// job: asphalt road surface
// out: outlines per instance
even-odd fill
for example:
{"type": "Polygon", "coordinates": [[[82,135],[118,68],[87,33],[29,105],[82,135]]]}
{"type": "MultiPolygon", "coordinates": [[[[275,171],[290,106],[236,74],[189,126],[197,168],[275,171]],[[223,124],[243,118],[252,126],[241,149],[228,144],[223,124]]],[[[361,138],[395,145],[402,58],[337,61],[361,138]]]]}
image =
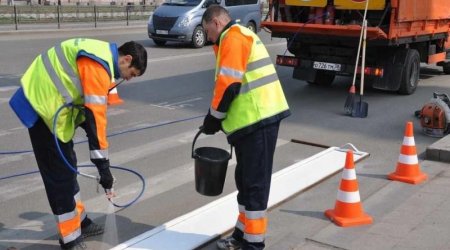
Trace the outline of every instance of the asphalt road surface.
{"type": "MultiPolygon", "coordinates": [[[[146,47],[149,57],[147,70],[144,75],[120,86],[119,94],[125,101],[125,105],[109,108],[109,134],[118,134],[110,138],[110,154],[111,164],[129,168],[142,174],[146,181],[146,188],[142,197],[130,207],[123,209],[113,208],[101,192],[96,193],[96,184],[91,180],[79,177],[82,195],[90,215],[96,222],[107,225],[105,235],[88,239],[87,244],[90,249],[107,249],[155,227],[213,201],[218,197],[206,197],[196,193],[194,185],[194,162],[191,158],[191,143],[208,109],[212,93],[215,61],[211,46],[195,49],[183,44],[170,43],[165,47],[157,47],[148,39],[145,26],[115,29],[83,31],[79,30],[54,32],[12,33],[0,35],[0,152],[6,152],[31,149],[27,132],[10,109],[7,102],[19,85],[19,80],[24,71],[37,54],[67,38],[88,37],[111,41],[120,44],[129,40],[138,41],[146,47]]],[[[384,176],[395,169],[406,121],[414,121],[416,144],[421,160],[426,147],[438,139],[422,135],[419,122],[412,114],[432,97],[433,91],[449,93],[449,76],[444,75],[439,67],[422,65],[420,84],[415,94],[407,96],[367,88],[363,98],[369,105],[369,117],[362,119],[345,116],[343,108],[351,82],[350,77],[338,77],[331,87],[314,86],[302,81],[292,79],[292,68],[276,67],[293,115],[282,122],[275,158],[274,172],[319,152],[324,149],[290,142],[294,139],[332,146],[338,146],[351,142],[359,149],[370,153],[370,157],[357,165],[361,196],[363,200],[387,184],[384,176]]],[[[55,223],[48,204],[40,174],[31,174],[23,176],[0,180],[0,249],[12,246],[22,249],[58,249],[55,223]]],[[[0,155],[0,177],[38,170],[32,153],[0,155]]],[[[119,204],[125,204],[137,195],[142,185],[138,178],[128,172],[112,170],[117,179],[116,190],[119,196],[114,200],[119,204]]],[[[285,53],[286,43],[283,39],[271,39],[269,34],[263,31],[260,35],[274,61],[276,55],[285,53]]],[[[335,196],[336,186],[340,176],[335,176],[314,187],[316,192],[335,196]]],[[[228,148],[223,133],[212,136],[201,136],[197,144],[228,148]]],[[[81,143],[76,146],[79,164],[89,164],[87,143],[81,143]]],[[[223,196],[235,190],[233,178],[234,162],[229,167],[223,196]]],[[[283,249],[278,243],[268,241],[267,249],[283,249]]],[[[78,132],[74,141],[85,140],[85,134],[78,132]]],[[[82,168],[85,173],[97,174],[94,168],[82,168]]],[[[307,227],[317,226],[313,219],[307,227]]],[[[313,196],[307,202],[315,203],[313,196]]]]}

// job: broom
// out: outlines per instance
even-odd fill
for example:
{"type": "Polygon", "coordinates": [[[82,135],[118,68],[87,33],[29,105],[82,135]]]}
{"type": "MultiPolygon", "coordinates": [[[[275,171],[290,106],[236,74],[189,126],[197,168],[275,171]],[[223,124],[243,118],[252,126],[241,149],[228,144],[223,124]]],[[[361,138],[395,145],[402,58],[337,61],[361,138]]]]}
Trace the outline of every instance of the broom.
{"type": "MultiPolygon", "coordinates": [[[[355,102],[355,85],[357,72],[359,61],[360,54],[362,41],[364,30],[362,24],[360,35],[358,47],[356,60],[353,78],[352,84],[349,90],[349,93],[345,102],[344,107],[345,114],[350,115],[352,114],[353,107],[355,102]]],[[[366,18],[368,7],[369,0],[367,0],[366,2],[365,11],[364,9],[363,23],[366,18]]]]}

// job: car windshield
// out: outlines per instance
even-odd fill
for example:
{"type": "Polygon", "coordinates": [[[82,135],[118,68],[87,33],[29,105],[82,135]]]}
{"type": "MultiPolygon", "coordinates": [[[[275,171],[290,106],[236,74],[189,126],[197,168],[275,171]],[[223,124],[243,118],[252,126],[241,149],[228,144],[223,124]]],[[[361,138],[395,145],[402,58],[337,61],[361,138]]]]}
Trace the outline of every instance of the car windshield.
{"type": "Polygon", "coordinates": [[[166,0],[163,5],[183,6],[197,6],[203,0],[166,0]]]}

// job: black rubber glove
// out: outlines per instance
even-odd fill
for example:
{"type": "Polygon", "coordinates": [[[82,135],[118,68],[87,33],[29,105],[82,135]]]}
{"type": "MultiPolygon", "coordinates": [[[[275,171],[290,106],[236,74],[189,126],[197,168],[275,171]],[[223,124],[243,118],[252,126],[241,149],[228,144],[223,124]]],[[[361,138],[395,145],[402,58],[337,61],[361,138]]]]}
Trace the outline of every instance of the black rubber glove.
{"type": "Polygon", "coordinates": [[[203,133],[210,135],[214,134],[219,131],[220,131],[221,127],[221,121],[218,119],[214,117],[208,112],[208,113],[205,117],[203,124],[203,133]]]}
{"type": "Polygon", "coordinates": [[[100,176],[99,184],[105,189],[111,189],[113,186],[114,178],[112,175],[110,170],[109,161],[107,160],[108,161],[104,161],[101,163],[96,163],[97,168],[100,176]]]}

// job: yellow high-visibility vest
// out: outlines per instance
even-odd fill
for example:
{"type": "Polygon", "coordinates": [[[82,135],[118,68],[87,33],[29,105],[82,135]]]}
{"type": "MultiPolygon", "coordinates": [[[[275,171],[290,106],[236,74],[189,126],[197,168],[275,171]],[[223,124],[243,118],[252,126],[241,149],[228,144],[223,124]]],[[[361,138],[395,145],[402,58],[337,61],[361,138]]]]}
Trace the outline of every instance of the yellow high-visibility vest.
{"type": "MultiPolygon", "coordinates": [[[[224,131],[228,136],[241,129],[261,121],[289,110],[289,108],[274,66],[265,47],[259,38],[250,30],[235,23],[232,27],[238,26],[242,34],[253,37],[253,42],[250,56],[248,60],[246,71],[243,76],[239,93],[232,102],[228,110],[224,119],[221,124],[224,131]]],[[[220,69],[219,61],[220,63],[221,47],[220,45],[217,55],[216,78],[220,69]]],[[[220,40],[221,42],[231,28],[229,28],[222,33],[220,40]]]]}
{"type": "MultiPolygon", "coordinates": [[[[53,120],[58,109],[65,104],[83,105],[84,101],[83,96],[83,90],[81,84],[77,67],[76,61],[79,56],[86,56],[98,62],[106,68],[112,80],[114,76],[113,54],[108,42],[91,39],[78,38],[65,41],[36,57],[21,79],[21,83],[26,97],[34,109],[46,124],[52,132],[53,130],[53,120]]],[[[70,141],[73,137],[77,126],[83,122],[85,118],[80,109],[72,106],[64,109],[60,112],[56,123],[57,128],[56,132],[57,136],[61,141],[66,142],[70,141]]]]}

